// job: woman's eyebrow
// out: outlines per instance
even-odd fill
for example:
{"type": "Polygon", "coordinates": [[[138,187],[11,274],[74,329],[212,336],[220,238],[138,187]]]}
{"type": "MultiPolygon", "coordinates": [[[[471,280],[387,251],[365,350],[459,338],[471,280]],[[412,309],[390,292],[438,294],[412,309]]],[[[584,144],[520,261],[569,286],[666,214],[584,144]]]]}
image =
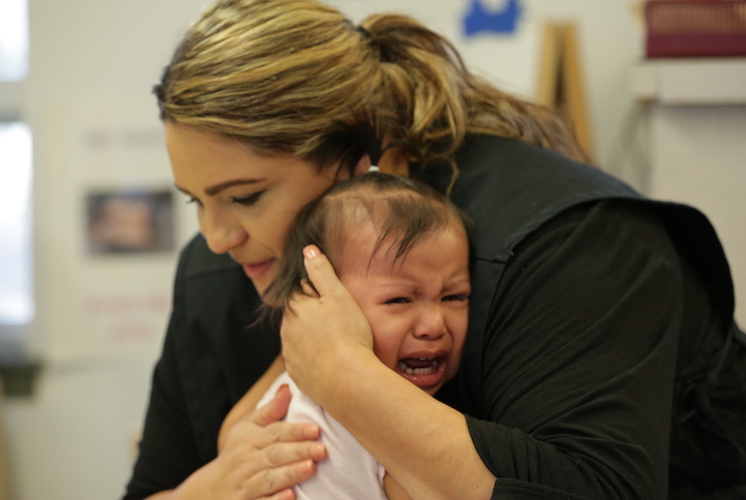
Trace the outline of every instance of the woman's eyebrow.
{"type": "Polygon", "coordinates": [[[252,184],[259,183],[265,179],[235,179],[229,181],[223,182],[209,187],[204,190],[206,194],[211,196],[216,194],[223,190],[237,185],[252,184]]]}
{"type": "MultiPolygon", "coordinates": [[[[261,182],[266,179],[235,179],[214,185],[209,187],[204,190],[206,194],[211,196],[218,193],[223,190],[236,185],[253,184],[261,182]]],[[[177,190],[189,196],[194,196],[189,191],[181,187],[176,184],[174,184],[177,190]]]]}

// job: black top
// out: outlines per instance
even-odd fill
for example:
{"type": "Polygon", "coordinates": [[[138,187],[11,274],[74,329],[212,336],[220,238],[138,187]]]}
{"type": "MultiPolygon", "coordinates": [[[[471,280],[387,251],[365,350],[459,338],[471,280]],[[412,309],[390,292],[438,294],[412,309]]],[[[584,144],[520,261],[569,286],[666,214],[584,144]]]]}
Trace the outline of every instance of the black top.
{"type": "MultiPolygon", "coordinates": [[[[688,263],[679,255],[690,250],[671,241],[671,211],[641,200],[632,191],[595,171],[590,171],[533,146],[497,138],[480,138],[466,145],[458,156],[461,173],[452,199],[476,219],[475,283],[462,371],[437,396],[465,413],[475,448],[497,479],[493,498],[539,499],[558,498],[666,498],[670,468],[671,498],[701,498],[704,490],[724,488],[746,478],[744,419],[746,412],[746,348],[736,341],[724,351],[733,306],[711,299],[729,296],[721,268],[703,275],[701,262],[688,263]],[[706,384],[725,351],[719,384],[706,384]],[[554,197],[533,187],[547,183],[563,195],[554,197]],[[536,164],[563,170],[558,181],[551,172],[532,169],[536,164]],[[509,237],[500,231],[510,225],[509,237]],[[497,179],[495,191],[487,189],[497,179]]],[[[264,326],[247,329],[258,297],[239,266],[225,256],[214,256],[199,235],[183,250],[175,284],[173,312],[162,355],[154,372],[152,392],[138,459],[125,499],[138,499],[175,486],[216,456],[217,435],[224,416],[279,354],[279,335],[264,326]]]]}

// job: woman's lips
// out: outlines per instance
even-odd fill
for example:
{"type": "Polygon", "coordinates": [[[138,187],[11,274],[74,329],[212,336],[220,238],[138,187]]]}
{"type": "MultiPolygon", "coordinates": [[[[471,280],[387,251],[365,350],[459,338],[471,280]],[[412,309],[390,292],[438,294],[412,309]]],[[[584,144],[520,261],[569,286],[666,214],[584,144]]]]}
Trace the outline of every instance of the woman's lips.
{"type": "Polygon", "coordinates": [[[275,260],[273,259],[269,259],[267,260],[253,264],[243,264],[242,266],[245,273],[249,279],[254,280],[260,279],[266,275],[269,271],[273,264],[275,260]]]}

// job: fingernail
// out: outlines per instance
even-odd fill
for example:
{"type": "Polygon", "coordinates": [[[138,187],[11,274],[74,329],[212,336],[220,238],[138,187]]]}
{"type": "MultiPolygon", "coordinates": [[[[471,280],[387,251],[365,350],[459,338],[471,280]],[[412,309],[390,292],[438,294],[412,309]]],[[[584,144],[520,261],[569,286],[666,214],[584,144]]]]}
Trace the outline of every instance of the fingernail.
{"type": "Polygon", "coordinates": [[[317,256],[318,258],[318,253],[315,248],[306,248],[305,250],[304,248],[304,253],[305,259],[309,261],[314,260],[317,256]]]}
{"type": "Polygon", "coordinates": [[[315,465],[313,461],[314,460],[308,459],[302,461],[298,463],[298,470],[300,473],[305,475],[313,472],[315,465]]]}
{"type": "Polygon", "coordinates": [[[283,389],[288,390],[289,390],[289,385],[287,384],[281,384],[278,388],[276,392],[276,395],[280,393],[283,389]]]}
{"type": "Polygon", "coordinates": [[[307,438],[310,439],[316,439],[318,438],[320,433],[320,429],[317,424],[310,424],[305,427],[304,432],[307,438]]]}

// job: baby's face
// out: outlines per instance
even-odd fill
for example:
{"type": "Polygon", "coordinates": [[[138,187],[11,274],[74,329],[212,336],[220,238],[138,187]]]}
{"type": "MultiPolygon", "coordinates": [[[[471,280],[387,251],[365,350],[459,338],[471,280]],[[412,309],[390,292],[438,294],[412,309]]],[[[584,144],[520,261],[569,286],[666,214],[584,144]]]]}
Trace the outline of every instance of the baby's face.
{"type": "Polygon", "coordinates": [[[432,396],[457,372],[466,335],[468,316],[468,298],[471,290],[468,263],[468,245],[464,230],[452,220],[448,228],[419,241],[405,257],[393,262],[395,252],[386,253],[388,246],[384,244],[368,263],[375,243],[376,233],[372,227],[363,230],[349,241],[341,257],[340,278],[360,307],[370,323],[374,340],[374,352],[384,364],[432,396]]]}

